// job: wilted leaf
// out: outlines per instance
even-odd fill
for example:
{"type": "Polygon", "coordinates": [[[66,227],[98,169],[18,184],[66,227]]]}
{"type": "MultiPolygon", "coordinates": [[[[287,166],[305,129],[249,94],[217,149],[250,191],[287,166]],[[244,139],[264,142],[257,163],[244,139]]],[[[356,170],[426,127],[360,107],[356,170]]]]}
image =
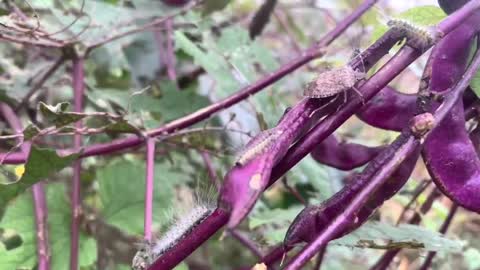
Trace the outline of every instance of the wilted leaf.
{"type": "Polygon", "coordinates": [[[84,118],[86,115],[73,114],[66,111],[70,104],[67,102],[58,103],[58,104],[54,106],[50,105],[40,102],[39,107],[40,112],[51,122],[57,127],[62,127],[75,122],[84,118]]]}
{"type": "Polygon", "coordinates": [[[125,120],[120,120],[120,121],[110,124],[107,126],[105,131],[108,133],[112,134],[123,133],[138,133],[139,129],[129,123],[125,120]]]}
{"type": "Polygon", "coordinates": [[[419,248],[423,245],[425,250],[432,251],[455,252],[461,252],[464,243],[462,241],[449,239],[439,233],[417,225],[402,224],[397,227],[386,223],[376,222],[368,222],[357,230],[337,240],[330,242],[333,244],[344,245],[354,247],[358,247],[391,248],[405,247],[408,248],[419,248]]]}
{"type": "Polygon", "coordinates": [[[23,136],[24,141],[28,141],[40,133],[40,129],[36,126],[33,124],[29,124],[23,131],[23,136]]]}
{"type": "MultiPolygon", "coordinates": [[[[0,223],[0,227],[4,229],[13,229],[21,238],[23,243],[19,247],[9,250],[0,250],[0,270],[25,269],[34,269],[37,260],[36,235],[33,204],[31,193],[24,193],[11,203],[7,209],[4,218],[0,223]]],[[[48,212],[49,235],[51,258],[51,270],[63,270],[68,268],[69,264],[70,230],[71,209],[65,188],[63,183],[53,184],[47,186],[46,193],[48,212]]],[[[97,260],[97,249],[95,240],[82,233],[80,236],[79,249],[79,265],[83,267],[92,265],[97,260]]]]}
{"type": "MultiPolygon", "coordinates": [[[[379,222],[367,222],[363,226],[351,233],[339,239],[330,242],[331,245],[338,245],[359,248],[387,249],[406,248],[421,249],[427,251],[438,251],[454,253],[461,252],[464,245],[463,241],[449,239],[437,232],[416,225],[402,224],[397,227],[390,224],[379,222]]],[[[280,227],[277,225],[275,229],[268,229],[264,234],[265,240],[271,245],[281,243],[284,239],[287,227],[280,227]]]]}

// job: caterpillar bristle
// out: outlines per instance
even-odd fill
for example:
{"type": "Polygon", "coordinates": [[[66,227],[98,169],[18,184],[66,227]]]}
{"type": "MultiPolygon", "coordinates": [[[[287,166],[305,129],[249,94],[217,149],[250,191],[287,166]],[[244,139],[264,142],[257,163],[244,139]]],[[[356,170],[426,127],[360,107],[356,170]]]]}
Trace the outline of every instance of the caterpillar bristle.
{"type": "Polygon", "coordinates": [[[190,210],[190,212],[177,218],[173,223],[171,227],[163,234],[164,235],[153,244],[152,251],[157,258],[172,248],[181,240],[187,235],[197,226],[211,214],[215,210],[210,207],[203,205],[198,205],[190,210]]]}
{"type": "Polygon", "coordinates": [[[404,32],[407,39],[414,45],[420,48],[425,48],[432,44],[435,40],[435,37],[430,29],[420,26],[416,25],[411,22],[407,20],[403,19],[393,18],[395,19],[391,19],[386,23],[389,27],[397,29],[404,32]]]}
{"type": "Polygon", "coordinates": [[[193,192],[191,188],[179,188],[176,193],[176,201],[174,209],[164,211],[165,217],[171,220],[170,224],[165,232],[161,233],[161,237],[150,242],[145,240],[141,245],[137,253],[132,260],[132,269],[137,270],[145,270],[159,257],[166,253],[188,235],[202,222],[210,215],[214,212],[217,207],[216,202],[216,189],[210,185],[198,186],[193,192]]]}

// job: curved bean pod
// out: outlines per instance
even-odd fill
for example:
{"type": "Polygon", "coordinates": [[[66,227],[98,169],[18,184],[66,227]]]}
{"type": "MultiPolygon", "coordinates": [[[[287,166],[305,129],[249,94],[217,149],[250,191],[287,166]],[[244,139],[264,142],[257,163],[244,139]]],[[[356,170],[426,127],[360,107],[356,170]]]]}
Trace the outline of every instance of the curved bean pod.
{"type": "Polygon", "coordinates": [[[359,144],[342,142],[338,141],[334,135],[330,135],[311,152],[312,157],[318,162],[341,170],[351,170],[365,164],[371,160],[383,150],[385,146],[370,147],[359,144]]]}
{"type": "MultiPolygon", "coordinates": [[[[352,199],[369,181],[376,172],[389,158],[398,148],[402,144],[402,140],[398,140],[383,151],[370,162],[365,169],[358,177],[329,199],[319,205],[315,205],[307,206],[295,219],[288,230],[283,244],[288,247],[301,242],[310,242],[322,231],[329,222],[339,214],[343,213],[344,209],[352,199]]],[[[360,209],[357,215],[357,219],[350,224],[345,231],[335,237],[337,238],[354,230],[364,223],[373,212],[377,208],[382,205],[384,201],[392,197],[407,181],[415,165],[419,155],[419,147],[415,153],[402,163],[398,169],[386,183],[375,193],[364,207],[360,209]]]]}
{"type": "Polygon", "coordinates": [[[460,99],[451,111],[439,125],[428,137],[423,150],[423,157],[428,170],[437,186],[442,192],[460,205],[475,212],[480,212],[480,179],[480,161],[475,150],[475,148],[466,131],[464,116],[463,103],[460,99]]]}
{"type": "Polygon", "coordinates": [[[388,130],[400,131],[407,126],[408,122],[414,114],[416,110],[416,100],[417,96],[415,95],[401,93],[388,86],[384,88],[355,115],[362,120],[372,126],[388,130]]]}

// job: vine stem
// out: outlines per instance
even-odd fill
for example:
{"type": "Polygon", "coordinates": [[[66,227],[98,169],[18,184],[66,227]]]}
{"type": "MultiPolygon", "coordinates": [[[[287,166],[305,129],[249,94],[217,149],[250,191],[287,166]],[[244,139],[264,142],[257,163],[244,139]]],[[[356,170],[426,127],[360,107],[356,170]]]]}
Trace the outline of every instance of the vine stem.
{"type": "Polygon", "coordinates": [[[396,225],[399,225],[402,221],[406,213],[410,208],[412,204],[414,204],[419,196],[424,192],[426,188],[430,185],[431,181],[423,180],[424,181],[420,182],[413,192],[412,198],[410,200],[405,206],[402,211],[397,220],[396,225]]]}
{"type": "MultiPolygon", "coordinates": [[[[441,234],[445,234],[447,231],[458,209],[458,204],[454,203],[451,207],[449,212],[439,231],[441,234]]],[[[428,270],[436,254],[436,252],[432,251],[430,251],[421,267],[420,266],[419,270],[428,270]]]]}
{"type": "MultiPolygon", "coordinates": [[[[355,213],[365,205],[370,195],[374,193],[378,187],[385,183],[398,166],[404,160],[413,152],[416,147],[421,145],[420,140],[415,138],[411,132],[408,137],[403,143],[403,146],[392,157],[375,175],[372,179],[356,197],[352,201],[341,214],[334,219],[325,229],[294,258],[289,263],[284,269],[287,270],[293,270],[300,269],[304,265],[324,246],[336,235],[345,229],[355,218],[355,213]]],[[[480,50],[477,50],[471,63],[459,82],[453,87],[439,108],[435,111],[435,120],[436,126],[441,122],[454,105],[459,99],[480,67],[480,50]]],[[[459,22],[462,20],[453,20],[445,19],[445,21],[455,22],[459,22]]],[[[419,218],[415,214],[414,222],[419,222],[419,218]]],[[[457,14],[466,14],[462,12],[456,12],[450,16],[457,14]]],[[[436,191],[435,189],[431,194],[432,199],[436,191]]],[[[445,29],[452,29],[455,27],[445,27],[445,29]]],[[[465,5],[460,11],[464,8],[472,8],[465,5]]],[[[478,1],[478,8],[480,8],[480,1],[478,1]]],[[[441,28],[437,30],[443,32],[441,28]]],[[[402,134],[397,139],[401,139],[402,134]]]]}
{"type": "Polygon", "coordinates": [[[29,99],[36,93],[36,91],[40,89],[44,84],[62,65],[65,61],[66,60],[64,56],[63,55],[59,58],[55,61],[55,62],[45,73],[39,80],[39,81],[35,83],[31,89],[22,99],[20,103],[16,106],[15,111],[17,111],[21,109],[24,105],[28,103],[29,99]]]}
{"type": "MultiPolygon", "coordinates": [[[[379,170],[368,184],[359,193],[339,216],[338,216],[316,237],[314,241],[307,245],[297,256],[292,259],[284,269],[287,270],[295,270],[300,269],[320,250],[325,247],[328,242],[336,235],[346,228],[356,218],[355,214],[368,200],[371,194],[372,194],[384,183],[389,179],[389,177],[408,156],[418,147],[420,142],[412,136],[408,136],[404,141],[402,146],[383,167],[379,169],[379,170]]],[[[401,134],[397,139],[402,139],[401,134]]]]}
{"type": "MultiPolygon", "coordinates": [[[[79,230],[81,214],[81,200],[80,196],[81,188],[81,159],[80,159],[73,162],[73,176],[71,196],[71,207],[72,211],[71,228],[70,270],[78,270],[78,256],[79,252],[78,248],[79,244],[79,230]]],[[[80,56],[75,56],[72,60],[73,67],[72,76],[74,95],[74,112],[83,112],[83,98],[85,85],[84,84],[84,58],[80,56]]],[[[74,148],[77,152],[80,151],[82,144],[82,134],[74,134],[74,148]]],[[[74,125],[80,129],[82,126],[81,120],[74,125]]]]}
{"type": "Polygon", "coordinates": [[[246,236],[242,233],[236,230],[232,230],[228,232],[244,246],[252,252],[256,257],[261,258],[263,256],[261,252],[257,247],[253,241],[252,241],[246,236]]]}
{"type": "MultiPolygon", "coordinates": [[[[340,35],[364,13],[379,0],[365,0],[358,8],[342,21],[331,31],[320,40],[306,50],[297,58],[284,65],[276,71],[241,89],[234,94],[226,98],[190,114],[173,121],[161,127],[148,131],[147,136],[156,136],[163,135],[188,127],[206,119],[215,113],[230,107],[239,102],[260,91],[284,77],[310,61],[319,57],[325,53],[325,47],[331,43],[340,35]]],[[[142,137],[131,137],[115,140],[109,143],[93,145],[85,148],[81,156],[86,157],[97,155],[109,154],[124,149],[138,146],[144,141],[142,137]]],[[[73,152],[71,149],[64,152],[69,153],[73,152]]],[[[6,164],[9,159],[5,159],[6,164]]]]}
{"type": "Polygon", "coordinates": [[[149,242],[151,241],[152,237],[152,226],[153,204],[154,178],[154,172],[155,146],[155,138],[148,138],[146,145],[146,173],[145,196],[144,224],[144,239],[149,242]]]}
{"type": "MultiPolygon", "coordinates": [[[[299,58],[288,63],[272,74],[261,79],[254,84],[246,87],[229,97],[187,116],[172,122],[163,127],[156,130],[159,133],[175,130],[177,128],[183,128],[202,120],[208,117],[215,112],[232,105],[257,92],[292,72],[305,63],[323,54],[322,49],[332,42],[372,6],[378,1],[374,0],[366,0],[354,11],[342,21],[330,32],[318,42],[304,52],[299,58]]],[[[148,270],[168,269],[172,268],[185,258],[212,235],[225,225],[229,217],[228,213],[218,208],[213,214],[208,217],[196,228],[194,232],[187,235],[169,252],[165,254],[154,263],[148,270]]],[[[135,141],[133,137],[105,145],[97,145],[90,149],[89,155],[110,153],[125,148],[126,143],[130,147],[136,146],[140,143],[135,141]]]]}
{"type": "MultiPolygon", "coordinates": [[[[149,270],[171,269],[176,265],[212,235],[225,225],[229,217],[228,213],[221,209],[217,209],[214,213],[205,219],[195,230],[184,237],[175,247],[155,261],[149,270]],[[208,225],[208,230],[204,227],[208,225]]],[[[277,179],[292,167],[306,155],[320,141],[327,137],[336,128],[353,114],[357,107],[361,106],[362,101],[358,97],[356,102],[350,102],[332,117],[327,117],[326,121],[322,121],[320,129],[314,128],[314,133],[310,132],[306,137],[310,137],[306,144],[302,138],[300,144],[297,143],[293,148],[277,166],[273,169],[273,173],[269,185],[273,184],[277,179]],[[314,138],[318,136],[322,137],[319,140],[314,138]]],[[[371,97],[382,88],[420,55],[414,48],[405,47],[379,71],[362,86],[371,97]],[[370,82],[369,87],[364,88],[370,82]]],[[[364,1],[361,6],[343,21],[331,32],[321,40],[327,40],[335,37],[339,35],[352,23],[360,17],[367,10],[377,1],[364,1]]],[[[454,16],[461,17],[443,24],[443,28],[436,28],[444,34],[457,26],[467,17],[475,11],[471,4],[460,9],[467,9],[460,13],[456,12],[449,16],[454,16]]],[[[213,112],[212,106],[218,106],[227,101],[223,100],[186,117],[177,120],[166,125],[169,126],[180,127],[191,122],[196,123],[193,119],[202,118],[194,114],[209,115],[213,112]]],[[[95,151],[100,151],[103,153],[109,153],[124,148],[121,141],[117,149],[113,149],[110,143],[106,150],[95,146],[95,151]]],[[[257,85],[263,85],[272,75],[262,79],[252,86],[247,87],[242,91],[252,91],[247,89],[249,89],[257,85]]],[[[289,63],[274,74],[280,74],[293,63],[289,63]]],[[[480,0],[473,0],[472,2],[476,3],[476,8],[480,7],[480,0]]],[[[241,91],[225,100],[229,100],[240,95],[241,91]]],[[[379,46],[371,50],[384,50],[380,44],[379,46]]],[[[139,144],[130,140],[128,143],[132,146],[139,144]]],[[[285,75],[278,75],[276,76],[282,77],[285,75]]],[[[164,125],[163,130],[167,130],[164,125]]]]}
{"type": "MultiPolygon", "coordinates": [[[[408,224],[413,224],[415,225],[420,223],[421,219],[421,214],[424,215],[430,210],[433,205],[433,203],[440,193],[438,191],[435,187],[429,194],[419,210],[420,214],[417,212],[409,219],[408,224]]],[[[382,270],[387,269],[391,262],[400,251],[402,249],[394,249],[388,251],[384,253],[380,259],[369,269],[371,270],[382,270]]]]}
{"type": "Polygon", "coordinates": [[[217,191],[220,189],[221,185],[221,183],[214,168],[212,161],[208,152],[204,151],[200,151],[200,154],[206,167],[207,171],[208,174],[212,184],[214,185],[217,191]]]}
{"type": "MultiPolygon", "coordinates": [[[[37,255],[38,263],[37,270],[50,270],[50,252],[48,232],[48,210],[45,195],[45,190],[42,182],[38,182],[32,186],[32,193],[34,205],[34,210],[36,229],[37,255]]],[[[0,110],[4,118],[15,132],[16,133],[21,133],[23,129],[22,123],[13,110],[7,105],[1,102],[0,106],[0,110]]],[[[17,138],[17,143],[21,145],[21,150],[24,155],[28,156],[30,150],[31,144],[30,142],[22,143],[24,138],[17,138]]]]}

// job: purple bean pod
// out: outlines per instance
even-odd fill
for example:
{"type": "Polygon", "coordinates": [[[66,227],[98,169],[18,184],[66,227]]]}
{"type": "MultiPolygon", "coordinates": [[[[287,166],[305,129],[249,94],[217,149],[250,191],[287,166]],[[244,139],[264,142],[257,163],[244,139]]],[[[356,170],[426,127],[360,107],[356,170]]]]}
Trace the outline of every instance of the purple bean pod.
{"type": "MultiPolygon", "coordinates": [[[[383,129],[395,131],[400,131],[407,126],[410,117],[414,115],[416,111],[416,95],[406,94],[397,91],[390,87],[385,87],[381,92],[374,97],[371,101],[366,104],[356,116],[364,122],[372,126],[383,129]]],[[[464,94],[463,99],[465,108],[470,108],[477,99],[478,99],[471,89],[467,89],[464,94]]],[[[470,118],[471,116],[466,115],[466,118],[470,118]]]]}
{"type": "MultiPolygon", "coordinates": [[[[480,199],[478,195],[480,188],[480,160],[470,139],[465,126],[464,108],[463,101],[459,100],[438,127],[432,131],[428,137],[422,154],[429,172],[433,180],[442,192],[460,205],[475,212],[480,212],[480,199]]],[[[430,91],[438,93],[451,88],[462,76],[467,66],[468,54],[472,40],[480,28],[480,12],[477,12],[443,39],[432,53],[432,74],[430,84],[430,91]]]]}
{"type": "Polygon", "coordinates": [[[427,140],[422,154],[429,172],[437,186],[442,192],[460,205],[475,212],[480,212],[480,198],[478,195],[480,191],[480,161],[475,150],[475,148],[466,131],[463,106],[463,102],[460,100],[440,124],[437,128],[432,131],[427,140]]]}
{"type": "Polygon", "coordinates": [[[372,126],[388,130],[400,131],[407,126],[408,122],[415,112],[417,107],[416,102],[417,96],[415,95],[401,93],[388,86],[384,88],[356,114],[361,120],[372,126]]]}
{"type": "MultiPolygon", "coordinates": [[[[354,197],[370,180],[377,171],[398,149],[408,137],[402,134],[405,138],[402,140],[397,140],[373,159],[367,166],[364,171],[360,174],[351,182],[333,196],[319,205],[311,205],[306,207],[295,219],[288,230],[283,244],[288,247],[301,242],[310,242],[339,214],[343,213],[348,204],[354,197]]],[[[373,212],[387,200],[390,198],[405,184],[414,168],[420,152],[418,147],[414,154],[404,161],[396,171],[384,185],[374,194],[364,207],[360,209],[357,215],[357,219],[350,224],[346,229],[336,236],[336,238],[340,237],[354,230],[364,223],[373,212]]]]}
{"type": "Polygon", "coordinates": [[[480,28],[480,13],[478,12],[465,20],[466,21],[448,34],[434,47],[430,56],[429,64],[432,68],[429,86],[431,91],[435,93],[441,93],[453,86],[461,77],[465,71],[468,63],[471,44],[478,31],[480,28]]]}
{"type": "Polygon", "coordinates": [[[318,162],[338,169],[347,171],[364,165],[371,160],[383,150],[385,146],[368,147],[364,145],[339,141],[334,135],[330,135],[311,152],[311,156],[318,162]]]}
{"type": "Polygon", "coordinates": [[[247,144],[236,165],[226,174],[224,184],[221,190],[219,200],[219,206],[231,214],[227,227],[232,228],[236,227],[246,216],[250,211],[259,197],[268,185],[272,169],[283,157],[288,149],[309,126],[311,121],[317,118],[314,114],[319,111],[326,113],[324,110],[317,110],[325,101],[318,99],[304,99],[285,114],[276,127],[259,134],[247,144]]]}

